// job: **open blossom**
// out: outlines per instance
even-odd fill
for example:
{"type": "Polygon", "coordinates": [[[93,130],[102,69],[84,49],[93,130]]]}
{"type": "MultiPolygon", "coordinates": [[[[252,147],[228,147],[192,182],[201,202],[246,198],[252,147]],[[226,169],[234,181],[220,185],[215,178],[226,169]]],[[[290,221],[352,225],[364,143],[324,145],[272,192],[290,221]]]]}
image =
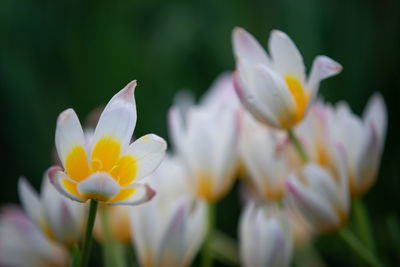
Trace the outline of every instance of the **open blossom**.
{"type": "Polygon", "coordinates": [[[240,218],[239,230],[240,238],[240,253],[243,266],[255,267],[270,266],[275,266],[280,267],[289,266],[292,254],[293,242],[292,226],[288,216],[285,211],[279,209],[277,203],[259,203],[249,202],[246,206],[240,218]]]}
{"type": "Polygon", "coordinates": [[[314,61],[309,75],[306,79],[305,68],[301,54],[291,39],[283,32],[276,30],[272,31],[269,41],[270,57],[251,34],[240,28],[235,28],[233,32],[233,47],[236,60],[236,71],[234,76],[235,88],[242,102],[252,115],[262,122],[274,127],[286,129],[291,128],[303,119],[310,105],[316,97],[321,80],[328,78],[340,72],[342,68],[338,63],[325,56],[317,56],[314,61]]]}
{"type": "Polygon", "coordinates": [[[58,266],[70,266],[70,260],[68,252],[63,246],[49,239],[35,223],[31,221],[29,217],[19,208],[14,206],[4,206],[0,212],[0,266],[27,267],[58,266]]]}
{"type": "Polygon", "coordinates": [[[342,144],[346,154],[348,170],[350,193],[354,196],[360,195],[366,192],[373,184],[377,176],[381,156],[386,135],[387,121],[387,113],[384,101],[380,94],[375,94],[370,99],[365,110],[362,119],[355,115],[347,104],[343,103],[338,104],[335,109],[333,121],[330,127],[333,132],[335,141],[342,144]]]}
{"type": "Polygon", "coordinates": [[[57,191],[50,183],[46,172],[43,178],[40,197],[25,178],[20,178],[18,184],[18,189],[21,202],[28,216],[50,239],[54,239],[70,247],[79,242],[82,236],[84,228],[84,220],[87,212],[86,207],[75,202],[58,193],[57,191]]]}
{"type": "Polygon", "coordinates": [[[204,201],[195,198],[189,194],[188,185],[186,182],[186,175],[182,165],[176,158],[166,158],[157,170],[150,176],[146,180],[157,190],[157,194],[151,202],[139,206],[131,207],[131,223],[133,235],[132,237],[141,265],[146,267],[163,266],[167,267],[172,266],[189,266],[201,245],[205,235],[206,225],[206,205],[204,201]]]}
{"type": "Polygon", "coordinates": [[[138,183],[139,180],[148,175],[157,167],[164,157],[167,143],[161,138],[153,134],[149,134],[138,139],[129,145],[136,122],[136,107],[134,97],[134,91],[137,81],[133,81],[113,97],[107,105],[101,115],[90,143],[86,141],[81,125],[75,112],[71,109],[67,109],[58,116],[55,141],[58,154],[64,168],[64,172],[60,166],[52,167],[49,171],[50,181],[63,194],[76,201],[83,202],[92,199],[111,204],[137,204],[151,199],[154,195],[154,191],[146,184],[138,183]]]}
{"type": "Polygon", "coordinates": [[[175,148],[179,156],[183,159],[190,178],[192,182],[192,187],[198,196],[205,199],[210,202],[215,202],[226,194],[233,184],[235,171],[237,167],[238,122],[236,117],[235,106],[230,103],[230,98],[233,94],[233,88],[232,83],[227,83],[223,82],[215,86],[211,92],[221,90],[222,93],[213,93],[211,97],[205,97],[201,104],[189,106],[185,103],[179,103],[169,110],[168,119],[170,134],[175,148]]]}

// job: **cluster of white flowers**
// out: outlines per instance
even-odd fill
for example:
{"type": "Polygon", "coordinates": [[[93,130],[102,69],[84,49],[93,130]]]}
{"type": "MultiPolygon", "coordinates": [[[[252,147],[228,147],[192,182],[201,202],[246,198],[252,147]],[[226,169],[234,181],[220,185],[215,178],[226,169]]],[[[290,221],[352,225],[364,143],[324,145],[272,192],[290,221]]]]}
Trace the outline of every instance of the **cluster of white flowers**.
{"type": "Polygon", "coordinates": [[[67,266],[72,260],[69,253],[82,239],[88,210],[87,199],[103,203],[100,212],[108,212],[107,222],[96,219],[95,236],[99,242],[108,242],[104,232],[105,226],[114,241],[133,243],[141,266],[187,266],[191,264],[203,242],[209,238],[208,206],[214,205],[229,192],[237,177],[241,177],[240,181],[243,203],[238,232],[240,261],[245,266],[290,266],[292,251],[316,234],[339,230],[347,223],[351,199],[365,193],[373,184],[376,179],[386,134],[387,114],[383,98],[377,93],[370,98],[362,118],[354,115],[346,103],[339,103],[334,106],[317,98],[320,81],[339,73],[343,67],[326,56],[317,56],[307,77],[302,57],[292,40],[284,33],[276,30],[271,33],[269,44],[270,56],[253,37],[243,29],[237,27],[233,32],[233,45],[236,62],[236,72],[222,74],[196,105],[191,94],[186,92],[179,93],[168,113],[169,132],[173,150],[164,158],[167,142],[152,133],[130,143],[136,122],[136,108],[134,96],[136,81],[130,83],[112,98],[102,113],[95,128],[83,131],[77,116],[71,108],[62,112],[57,121],[55,142],[61,166],[53,166],[45,173],[40,197],[22,177],[19,182],[19,193],[25,212],[15,207],[5,207],[0,214],[0,265],[15,266],[42,266],[46,265],[67,266]],[[133,205],[142,204],[137,206],[105,206],[110,205],[133,205]]]}

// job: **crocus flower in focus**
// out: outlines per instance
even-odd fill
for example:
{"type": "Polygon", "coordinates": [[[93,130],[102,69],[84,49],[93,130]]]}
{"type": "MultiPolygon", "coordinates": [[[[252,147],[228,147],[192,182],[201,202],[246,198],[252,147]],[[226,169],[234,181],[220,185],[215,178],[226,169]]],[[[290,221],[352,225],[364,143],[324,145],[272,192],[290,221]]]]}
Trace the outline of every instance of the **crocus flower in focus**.
{"type": "Polygon", "coordinates": [[[206,203],[202,200],[196,199],[189,194],[188,185],[186,182],[186,176],[182,164],[175,158],[171,158],[167,157],[156,171],[146,179],[157,191],[157,194],[152,201],[143,205],[131,207],[131,223],[133,236],[132,236],[141,266],[147,267],[162,266],[189,266],[201,245],[205,235],[206,227],[206,203]]]}
{"type": "Polygon", "coordinates": [[[215,202],[224,196],[229,190],[233,183],[237,166],[238,122],[235,110],[236,106],[230,103],[230,96],[234,96],[232,83],[220,83],[219,86],[214,86],[211,92],[220,90],[225,93],[214,93],[199,104],[189,106],[185,103],[179,103],[169,109],[168,119],[170,134],[173,143],[178,155],[183,159],[190,178],[193,183],[192,187],[198,196],[210,202],[215,202]],[[226,89],[224,86],[230,86],[226,89]]]}
{"type": "Polygon", "coordinates": [[[0,215],[0,266],[27,267],[57,266],[62,267],[70,266],[70,260],[68,252],[63,246],[49,239],[35,223],[31,221],[27,215],[19,208],[15,206],[6,206],[1,208],[0,215]]]}
{"type": "Polygon", "coordinates": [[[25,211],[31,219],[49,238],[54,239],[70,247],[79,242],[82,236],[84,228],[84,221],[87,211],[86,207],[75,202],[63,195],[59,194],[55,188],[50,183],[46,172],[43,178],[40,197],[24,177],[20,178],[18,184],[18,188],[20,199],[25,211]]]}
{"type": "Polygon", "coordinates": [[[255,39],[253,36],[241,28],[238,27],[233,30],[233,48],[236,61],[236,71],[234,76],[235,88],[242,102],[252,115],[264,123],[274,127],[285,129],[291,128],[301,121],[307,112],[309,106],[313,101],[317,94],[321,80],[328,78],[340,72],[342,68],[338,63],[325,56],[317,56],[314,61],[309,75],[307,78],[302,56],[293,42],[285,33],[277,30],[272,31],[269,40],[269,45],[270,57],[255,39]]]}
{"type": "Polygon", "coordinates": [[[293,243],[292,228],[289,218],[285,211],[279,209],[277,203],[259,203],[249,202],[246,206],[240,218],[239,230],[240,240],[240,253],[243,266],[255,267],[270,266],[282,267],[289,266],[291,260],[293,243]]]}
{"type": "Polygon", "coordinates": [[[60,114],[57,121],[56,136],[56,146],[59,157],[65,170],[58,166],[52,167],[49,171],[50,180],[59,192],[76,201],[83,202],[92,199],[110,204],[124,204],[131,205],[140,203],[150,200],[154,195],[154,191],[147,185],[137,182],[142,178],[150,174],[159,164],[163,158],[166,148],[166,142],[161,138],[153,134],[146,135],[138,139],[133,143],[129,145],[136,122],[136,107],[134,97],[134,91],[137,81],[133,81],[113,97],[107,105],[101,115],[92,138],[91,145],[87,143],[80,123],[76,114],[72,109],[68,109],[60,114]]]}

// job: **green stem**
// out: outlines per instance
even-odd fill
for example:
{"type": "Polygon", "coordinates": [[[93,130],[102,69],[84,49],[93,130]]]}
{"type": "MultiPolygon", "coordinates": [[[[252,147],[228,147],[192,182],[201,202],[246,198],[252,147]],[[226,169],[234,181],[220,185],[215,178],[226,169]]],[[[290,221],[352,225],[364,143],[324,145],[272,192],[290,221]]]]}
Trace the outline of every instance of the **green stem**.
{"type": "Polygon", "coordinates": [[[236,242],[232,238],[228,236],[223,233],[216,230],[213,235],[211,245],[211,249],[213,253],[213,257],[218,260],[227,265],[232,266],[240,266],[239,251],[238,246],[236,242]]]}
{"type": "Polygon", "coordinates": [[[339,235],[344,242],[352,251],[355,254],[365,263],[369,266],[378,267],[379,267],[383,266],[371,251],[360,242],[353,233],[346,228],[343,228],[339,233],[339,235]]]}
{"type": "Polygon", "coordinates": [[[202,251],[202,267],[211,267],[212,265],[212,248],[211,246],[212,238],[214,231],[216,220],[215,221],[216,209],[216,205],[213,203],[209,203],[207,204],[208,218],[208,222],[206,235],[202,251]]]}
{"type": "Polygon", "coordinates": [[[353,208],[353,214],[354,214],[356,230],[362,242],[370,249],[375,252],[375,248],[374,241],[372,235],[371,227],[365,205],[363,203],[361,198],[356,198],[352,200],[353,208]]]}
{"type": "Polygon", "coordinates": [[[103,251],[104,265],[107,267],[125,267],[126,265],[123,248],[124,249],[123,245],[117,242],[113,238],[110,229],[109,224],[108,211],[106,207],[103,207],[100,212],[101,218],[101,223],[103,235],[103,243],[102,241],[103,251]]]}
{"type": "Polygon", "coordinates": [[[300,142],[293,131],[294,130],[288,129],[287,131],[290,139],[294,145],[301,159],[304,163],[307,163],[309,160],[309,158],[301,143],[300,142]]]}
{"type": "Polygon", "coordinates": [[[83,246],[80,265],[82,267],[86,267],[88,264],[92,240],[92,235],[96,214],[98,203],[97,201],[92,199],[91,201],[90,199],[90,205],[87,223],[85,236],[83,246]]]}

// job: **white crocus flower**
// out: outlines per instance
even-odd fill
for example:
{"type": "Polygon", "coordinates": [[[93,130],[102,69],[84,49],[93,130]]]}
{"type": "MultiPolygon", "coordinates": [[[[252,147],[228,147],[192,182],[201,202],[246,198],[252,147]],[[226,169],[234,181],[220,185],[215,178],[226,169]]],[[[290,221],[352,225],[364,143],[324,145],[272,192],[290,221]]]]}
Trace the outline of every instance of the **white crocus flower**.
{"type": "Polygon", "coordinates": [[[157,190],[157,194],[152,201],[143,205],[131,208],[131,223],[133,235],[132,237],[140,261],[140,265],[145,267],[162,266],[189,266],[204,239],[206,227],[206,205],[204,201],[193,198],[189,193],[186,182],[186,176],[183,167],[176,159],[166,158],[157,170],[150,176],[146,180],[157,190]]]}
{"type": "Polygon", "coordinates": [[[236,71],[234,76],[235,88],[242,102],[252,115],[264,123],[274,127],[286,129],[291,128],[303,119],[310,105],[316,96],[321,80],[328,78],[340,72],[342,68],[338,63],[325,56],[317,56],[313,63],[309,77],[306,78],[305,69],[302,57],[292,40],[283,32],[276,30],[272,31],[269,41],[270,57],[251,34],[240,28],[235,28],[233,32],[233,48],[236,61],[236,71]]]}
{"type": "Polygon", "coordinates": [[[260,197],[270,200],[279,200],[284,196],[285,186],[284,180],[288,175],[290,170],[284,154],[280,148],[283,138],[280,132],[274,130],[256,120],[246,111],[242,109],[240,124],[240,130],[241,132],[239,149],[240,153],[240,157],[243,163],[245,170],[249,177],[254,188],[260,197]]]}
{"type": "Polygon", "coordinates": [[[64,244],[69,247],[71,247],[80,241],[84,228],[84,221],[87,212],[86,207],[87,206],[81,205],[58,193],[57,191],[50,183],[46,172],[43,178],[40,197],[24,177],[20,178],[18,184],[18,188],[20,199],[24,209],[31,219],[49,238],[54,239],[64,244]]]}
{"type": "Polygon", "coordinates": [[[270,266],[282,267],[289,266],[291,260],[293,243],[292,227],[288,216],[285,211],[281,210],[276,203],[259,203],[249,202],[242,213],[239,226],[240,244],[240,253],[243,266],[255,267],[270,266]]]}
{"type": "Polygon", "coordinates": [[[304,216],[315,230],[322,232],[332,231],[341,228],[347,222],[349,206],[349,200],[348,181],[345,156],[341,147],[335,148],[329,154],[328,165],[323,165],[312,162],[303,165],[297,173],[292,174],[290,178],[286,180],[287,196],[291,204],[295,206],[304,216]]]}
{"type": "Polygon", "coordinates": [[[2,208],[0,215],[0,266],[27,267],[58,266],[70,266],[70,259],[67,250],[61,245],[51,240],[39,229],[35,223],[31,221],[28,217],[20,208],[12,206],[7,206],[2,208]]]}
{"type": "Polygon", "coordinates": [[[119,204],[132,205],[150,200],[154,196],[154,192],[148,185],[137,182],[144,177],[150,174],[159,164],[163,158],[166,148],[166,142],[161,138],[153,134],[145,135],[129,145],[136,122],[136,106],[134,96],[134,91],[137,81],[133,81],[113,97],[107,105],[101,115],[97,125],[90,145],[87,144],[79,119],[72,109],[66,110],[59,115],[57,122],[56,135],[55,139],[57,151],[64,168],[64,172],[60,167],[54,167],[49,170],[50,181],[61,193],[78,202],[84,202],[91,199],[115,205],[119,204]]]}
{"type": "Polygon", "coordinates": [[[350,191],[352,196],[356,196],[361,195],[371,188],[375,181],[379,167],[380,160],[386,135],[387,121],[387,115],[386,106],[382,97],[380,94],[375,94],[370,99],[361,118],[354,114],[346,103],[341,103],[336,106],[335,113],[335,117],[330,128],[334,133],[334,137],[335,141],[341,143],[345,151],[348,165],[348,170],[350,191]]]}
{"type": "Polygon", "coordinates": [[[228,93],[212,93],[210,97],[205,97],[203,101],[198,105],[189,106],[185,103],[179,103],[171,108],[168,115],[170,135],[177,153],[184,161],[192,183],[192,187],[198,196],[205,199],[209,202],[214,202],[220,199],[229,191],[234,180],[234,175],[237,168],[237,158],[238,126],[237,115],[235,111],[236,106],[231,104],[230,98],[233,94],[233,88],[231,82],[230,85],[231,90],[226,91],[223,83],[219,83],[219,86],[214,86],[212,92],[215,90],[228,93]]]}

